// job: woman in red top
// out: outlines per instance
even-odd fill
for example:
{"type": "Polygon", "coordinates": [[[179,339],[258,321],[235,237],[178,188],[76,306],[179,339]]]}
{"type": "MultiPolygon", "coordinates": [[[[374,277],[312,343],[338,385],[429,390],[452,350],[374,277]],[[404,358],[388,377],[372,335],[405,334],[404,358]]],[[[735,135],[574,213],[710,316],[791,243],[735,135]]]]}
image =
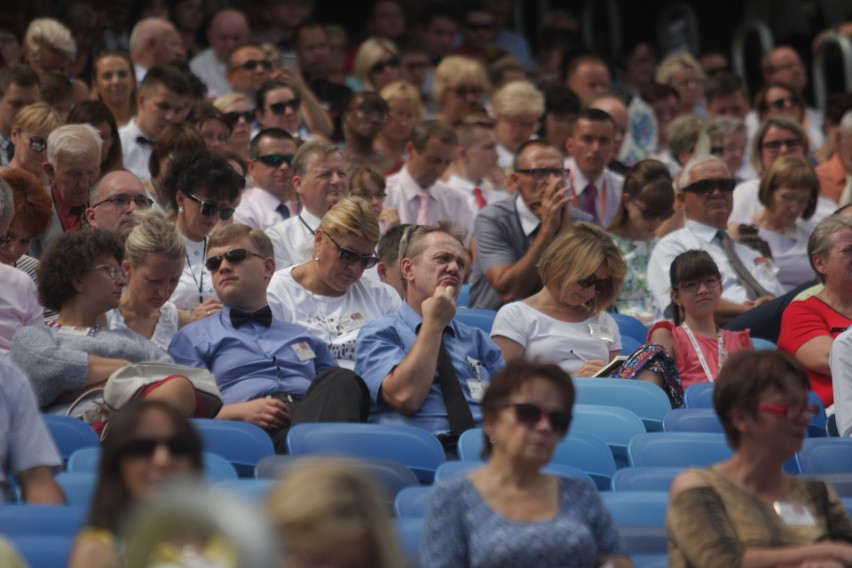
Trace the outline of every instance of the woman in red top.
{"type": "Polygon", "coordinates": [[[808,242],[808,254],[817,276],[824,285],[822,291],[805,300],[792,302],[783,313],[778,347],[792,354],[807,371],[812,389],[822,400],[825,406],[830,406],[834,399],[829,361],[829,354],[834,339],[852,324],[852,219],[839,215],[834,215],[819,222],[808,242]]]}

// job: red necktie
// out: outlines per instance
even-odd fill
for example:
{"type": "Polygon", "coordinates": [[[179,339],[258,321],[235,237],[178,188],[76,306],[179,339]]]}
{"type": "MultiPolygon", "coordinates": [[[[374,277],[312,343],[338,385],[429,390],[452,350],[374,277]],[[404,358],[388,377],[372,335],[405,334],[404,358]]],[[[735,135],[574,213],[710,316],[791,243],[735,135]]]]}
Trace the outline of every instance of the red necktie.
{"type": "Polygon", "coordinates": [[[589,184],[584,191],[584,205],[583,209],[592,215],[595,224],[599,223],[597,208],[597,190],[594,184],[589,184]]]}
{"type": "Polygon", "coordinates": [[[481,187],[475,187],[472,189],[478,208],[480,209],[484,208],[487,204],[487,202],[484,197],[481,187]]]}

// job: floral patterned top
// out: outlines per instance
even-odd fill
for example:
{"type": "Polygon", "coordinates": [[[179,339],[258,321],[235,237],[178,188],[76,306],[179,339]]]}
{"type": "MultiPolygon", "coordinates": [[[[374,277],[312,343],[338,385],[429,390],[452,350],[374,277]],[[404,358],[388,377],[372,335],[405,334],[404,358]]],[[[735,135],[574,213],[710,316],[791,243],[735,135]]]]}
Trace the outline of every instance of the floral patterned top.
{"type": "Polygon", "coordinates": [[[649,241],[632,240],[615,234],[610,234],[614,241],[621,251],[627,265],[627,273],[620,293],[615,302],[618,312],[636,317],[645,322],[652,321],[654,314],[653,300],[647,284],[647,270],[650,254],[658,240],[655,238],[649,241]]]}

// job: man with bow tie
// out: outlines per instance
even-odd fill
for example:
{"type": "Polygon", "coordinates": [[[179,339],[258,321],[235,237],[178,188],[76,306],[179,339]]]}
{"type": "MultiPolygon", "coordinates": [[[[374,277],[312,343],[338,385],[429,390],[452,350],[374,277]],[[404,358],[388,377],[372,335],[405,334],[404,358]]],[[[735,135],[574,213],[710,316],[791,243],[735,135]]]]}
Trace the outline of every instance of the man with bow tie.
{"type": "Polygon", "coordinates": [[[279,451],[283,451],[287,428],[297,422],[366,421],[369,411],[369,394],[362,380],[352,371],[338,368],[335,360],[325,344],[301,327],[273,319],[266,298],[266,290],[275,268],[273,245],[262,230],[238,224],[224,225],[211,235],[207,255],[207,266],[213,276],[214,287],[224,306],[222,311],[187,326],[178,332],[170,345],[169,352],[177,363],[208,369],[215,375],[225,404],[217,418],[251,422],[267,430],[279,451]]]}

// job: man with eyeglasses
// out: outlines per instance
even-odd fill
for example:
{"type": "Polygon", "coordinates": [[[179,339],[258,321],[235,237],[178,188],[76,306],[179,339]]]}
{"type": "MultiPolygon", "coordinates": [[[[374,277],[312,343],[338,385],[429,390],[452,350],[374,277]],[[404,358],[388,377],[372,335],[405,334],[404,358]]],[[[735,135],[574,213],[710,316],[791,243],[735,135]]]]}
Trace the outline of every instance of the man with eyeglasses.
{"type": "Polygon", "coordinates": [[[265,230],[299,213],[299,201],[293,188],[291,167],[297,148],[296,142],[287,131],[277,128],[269,128],[260,131],[252,140],[249,147],[249,171],[255,186],[244,191],[234,214],[234,222],[265,230]]]}
{"type": "Polygon", "coordinates": [[[496,310],[505,303],[525,298],[539,290],[541,283],[537,268],[541,255],[560,230],[573,220],[591,220],[591,215],[572,207],[568,191],[568,170],[564,169],[562,152],[544,139],[526,141],[519,148],[512,165],[512,172],[509,176],[509,184],[517,189],[518,196],[490,204],[480,211],[475,219],[472,243],[476,259],[471,276],[471,307],[496,310]]]}
{"type": "Polygon", "coordinates": [[[268,80],[274,67],[263,50],[255,43],[248,42],[240,44],[232,50],[228,58],[228,69],[226,77],[233,90],[245,94],[252,101],[263,83],[268,80]]]}
{"type": "Polygon", "coordinates": [[[119,129],[119,136],[123,153],[123,165],[141,180],[150,178],[149,161],[154,143],[168,125],[176,123],[185,119],[190,107],[191,87],[187,78],[178,68],[169,65],[153,67],[148,71],[137,92],[137,114],[124,126],[119,129]]]}
{"type": "Polygon", "coordinates": [[[228,69],[228,56],[233,49],[247,40],[250,33],[249,25],[245,15],[238,10],[226,9],[217,12],[210,22],[206,35],[210,47],[193,57],[189,64],[190,70],[208,86],[208,97],[213,98],[230,93],[233,90],[226,77],[228,69]]]}
{"type": "Polygon", "coordinates": [[[783,289],[773,272],[761,268],[766,259],[753,249],[733,241],[725,231],[732,208],[733,193],[736,183],[721,160],[714,156],[705,156],[690,160],[676,180],[677,197],[685,213],[686,223],[684,228],[670,233],[657,243],[650,256],[647,273],[647,281],[652,294],[658,318],[666,317],[666,310],[671,303],[670,292],[669,269],[676,256],[688,250],[706,250],[714,260],[722,277],[722,297],[715,314],[717,322],[721,324],[783,293],[783,289]]]}
{"type": "Polygon", "coordinates": [[[278,451],[284,453],[288,426],[301,422],[365,422],[369,412],[369,394],[363,381],[350,370],[339,368],[326,344],[301,327],[273,318],[267,302],[267,287],[276,268],[271,240],[260,230],[239,224],[221,226],[210,237],[206,266],[212,275],[215,290],[224,307],[222,311],[184,327],[174,336],[168,351],[177,363],[208,369],[215,375],[225,404],[216,418],[250,422],[268,430],[278,451]]]}
{"type": "Polygon", "coordinates": [[[144,186],[133,173],[124,169],[107,172],[92,188],[89,199],[89,206],[86,210],[86,219],[89,225],[118,235],[123,243],[136,224],[136,218],[134,214],[138,211],[148,210],[153,205],[153,201],[147,196],[144,186]]]}

